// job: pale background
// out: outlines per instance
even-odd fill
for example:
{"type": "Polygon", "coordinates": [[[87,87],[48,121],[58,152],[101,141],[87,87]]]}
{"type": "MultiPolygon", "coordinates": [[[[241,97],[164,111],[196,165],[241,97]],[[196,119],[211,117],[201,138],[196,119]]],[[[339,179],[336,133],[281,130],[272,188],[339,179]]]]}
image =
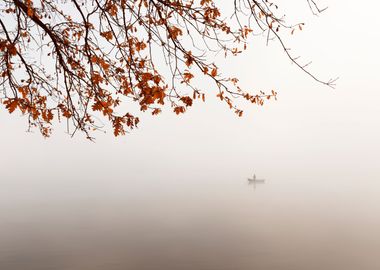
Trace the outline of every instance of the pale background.
{"type": "Polygon", "coordinates": [[[96,134],[96,143],[89,142],[79,133],[73,138],[64,133],[64,126],[56,128],[51,138],[44,140],[38,132],[26,133],[26,120],[16,114],[9,115],[3,108],[0,113],[0,165],[0,268],[11,269],[55,269],[254,269],[333,269],[379,269],[380,236],[380,141],[380,75],[380,22],[378,18],[379,2],[374,0],[365,2],[336,0],[324,1],[319,4],[330,6],[320,17],[313,17],[305,1],[283,1],[290,21],[307,23],[303,31],[285,38],[296,54],[314,62],[309,70],[322,79],[339,76],[336,89],[331,89],[315,82],[291,64],[275,42],[266,47],[264,38],[255,37],[245,55],[225,61],[225,70],[238,75],[244,88],[278,91],[278,101],[273,101],[260,108],[246,104],[244,117],[238,118],[210,93],[205,104],[196,105],[183,116],[167,113],[157,117],[142,115],[140,128],[123,137],[113,138],[112,131],[96,134]],[[254,172],[268,182],[254,189],[244,181],[254,172]]]}

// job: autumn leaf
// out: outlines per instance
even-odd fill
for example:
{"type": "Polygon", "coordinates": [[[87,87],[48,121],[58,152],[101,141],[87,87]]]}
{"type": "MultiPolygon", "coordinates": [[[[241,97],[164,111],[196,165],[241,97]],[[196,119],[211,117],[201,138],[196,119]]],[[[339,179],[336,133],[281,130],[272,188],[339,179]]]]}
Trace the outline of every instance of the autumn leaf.
{"type": "Polygon", "coordinates": [[[92,110],[95,111],[101,111],[103,110],[103,106],[101,102],[99,101],[98,101],[92,105],[92,110]]]}
{"type": "Polygon", "coordinates": [[[19,100],[16,98],[14,99],[9,99],[4,102],[5,106],[6,104],[6,109],[8,109],[9,113],[13,113],[17,107],[18,105],[19,100]]]}
{"type": "Polygon", "coordinates": [[[185,107],[181,106],[178,106],[174,108],[174,112],[178,115],[185,112],[185,107]]]}
{"type": "Polygon", "coordinates": [[[177,37],[182,35],[182,30],[179,28],[175,26],[170,26],[172,27],[168,27],[169,37],[169,38],[174,39],[178,39],[176,38],[179,38],[177,37]]]}
{"type": "Polygon", "coordinates": [[[10,55],[17,55],[17,50],[14,44],[10,44],[9,46],[8,44],[8,51],[10,55]]]}
{"type": "Polygon", "coordinates": [[[101,32],[100,35],[107,39],[109,41],[113,39],[113,35],[111,31],[107,31],[105,32],[101,32]]]}
{"type": "Polygon", "coordinates": [[[135,45],[136,50],[139,51],[143,50],[147,47],[146,43],[142,42],[136,42],[135,45]]]}
{"type": "Polygon", "coordinates": [[[219,97],[222,102],[224,98],[223,94],[225,93],[223,91],[219,93],[218,92],[217,97],[219,97]]]}
{"type": "Polygon", "coordinates": [[[194,78],[194,75],[187,71],[183,74],[183,78],[184,78],[183,82],[188,83],[189,83],[192,78],[194,78]]]}
{"type": "Polygon", "coordinates": [[[183,96],[185,97],[181,97],[181,99],[180,99],[187,107],[192,106],[193,102],[193,99],[187,96],[183,96]]]}
{"type": "Polygon", "coordinates": [[[112,16],[116,16],[118,11],[118,9],[117,5],[112,3],[112,1],[109,1],[108,3],[107,10],[110,14],[112,16]]]}
{"type": "Polygon", "coordinates": [[[95,72],[92,74],[92,81],[94,84],[98,84],[103,82],[104,79],[103,78],[99,73],[95,72]]]}
{"type": "Polygon", "coordinates": [[[43,120],[44,120],[49,123],[51,122],[52,119],[53,121],[54,116],[51,110],[43,110],[42,112],[42,116],[43,120]]]}
{"type": "Polygon", "coordinates": [[[213,77],[216,77],[217,75],[217,68],[213,68],[211,72],[211,76],[213,77]]]}
{"type": "Polygon", "coordinates": [[[193,55],[192,57],[192,53],[190,50],[189,53],[188,51],[186,55],[185,53],[185,57],[184,55],[186,61],[185,62],[186,66],[189,67],[193,64],[194,60],[193,55]]]}
{"type": "Polygon", "coordinates": [[[66,110],[66,111],[63,112],[63,116],[67,118],[70,118],[72,116],[70,112],[66,110]]]}
{"type": "Polygon", "coordinates": [[[161,113],[161,109],[160,108],[156,108],[152,111],[152,115],[157,115],[161,113]]]}

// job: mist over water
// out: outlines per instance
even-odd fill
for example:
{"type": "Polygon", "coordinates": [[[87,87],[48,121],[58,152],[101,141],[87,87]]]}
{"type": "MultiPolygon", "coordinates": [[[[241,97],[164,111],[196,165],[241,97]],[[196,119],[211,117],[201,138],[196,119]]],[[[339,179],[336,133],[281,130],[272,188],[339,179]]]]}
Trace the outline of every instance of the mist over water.
{"type": "Polygon", "coordinates": [[[211,172],[208,177],[171,176],[164,172],[156,172],[156,177],[143,179],[126,177],[89,179],[76,179],[44,178],[32,180],[21,179],[3,182],[0,194],[0,268],[9,270],[100,269],[239,269],[375,269],[379,268],[380,237],[378,230],[380,223],[380,186],[377,179],[323,178],[306,175],[284,175],[267,180],[265,184],[250,185],[242,174],[225,173],[211,172]]]}

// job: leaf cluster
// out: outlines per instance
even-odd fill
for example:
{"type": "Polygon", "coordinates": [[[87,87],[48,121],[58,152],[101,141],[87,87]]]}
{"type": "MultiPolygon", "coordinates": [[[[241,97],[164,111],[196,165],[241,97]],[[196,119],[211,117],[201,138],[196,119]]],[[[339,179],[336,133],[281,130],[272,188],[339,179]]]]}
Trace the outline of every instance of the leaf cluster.
{"type": "MultiPolygon", "coordinates": [[[[50,135],[53,121],[66,119],[69,133],[73,135],[79,130],[85,133],[88,138],[92,138],[92,131],[102,128],[104,119],[112,124],[115,137],[124,134],[138,125],[140,119],[131,113],[131,104],[137,104],[141,111],[148,111],[155,115],[159,114],[164,106],[170,106],[175,114],[182,114],[198,100],[205,101],[205,95],[215,95],[238,115],[244,112],[234,104],[235,99],[239,97],[261,106],[266,99],[275,98],[276,92],[252,94],[241,89],[236,78],[225,76],[213,60],[213,55],[223,51],[225,56],[238,55],[247,48],[248,38],[254,31],[268,34],[280,40],[279,31],[283,28],[293,31],[302,29],[302,24],[287,26],[282,18],[275,15],[278,6],[265,0],[233,0],[232,16],[225,18],[216,1],[210,0],[69,0],[65,1],[39,0],[4,0],[0,6],[0,86],[2,90],[1,101],[10,113],[19,110],[28,118],[29,127],[37,127],[45,137],[50,135]],[[212,85],[207,89],[199,89],[197,78],[208,79],[212,85]]],[[[303,67],[285,51],[292,61],[303,67]]]]}

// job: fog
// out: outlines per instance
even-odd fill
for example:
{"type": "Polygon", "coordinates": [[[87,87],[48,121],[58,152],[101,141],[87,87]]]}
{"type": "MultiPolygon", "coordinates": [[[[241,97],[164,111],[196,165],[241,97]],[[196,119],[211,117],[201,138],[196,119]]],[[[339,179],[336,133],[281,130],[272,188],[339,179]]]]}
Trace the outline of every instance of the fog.
{"type": "Polygon", "coordinates": [[[205,103],[198,103],[181,117],[166,111],[158,117],[142,114],[140,128],[120,138],[114,138],[110,129],[107,133],[96,132],[96,143],[88,141],[79,133],[73,138],[66,134],[64,125],[56,127],[51,138],[45,139],[36,131],[28,133],[26,119],[16,114],[9,115],[3,108],[0,113],[1,126],[0,141],[2,172],[0,178],[0,268],[9,270],[28,269],[68,269],[72,270],[101,269],[239,269],[379,269],[380,236],[380,172],[379,69],[380,21],[376,18],[380,5],[377,1],[366,1],[365,11],[360,10],[356,1],[323,1],[329,7],[321,16],[313,17],[304,1],[292,1],[286,10],[289,18],[298,18],[306,23],[304,31],[285,38],[292,49],[306,61],[313,60],[310,71],[323,79],[339,76],[336,89],[331,89],[316,82],[292,65],[276,43],[265,44],[265,38],[255,37],[245,55],[224,61],[225,72],[237,73],[244,88],[255,90],[275,90],[279,93],[277,101],[271,101],[261,108],[244,104],[244,116],[240,119],[210,92],[205,103]],[[250,186],[246,179],[254,174],[266,180],[265,184],[250,186]]]}

